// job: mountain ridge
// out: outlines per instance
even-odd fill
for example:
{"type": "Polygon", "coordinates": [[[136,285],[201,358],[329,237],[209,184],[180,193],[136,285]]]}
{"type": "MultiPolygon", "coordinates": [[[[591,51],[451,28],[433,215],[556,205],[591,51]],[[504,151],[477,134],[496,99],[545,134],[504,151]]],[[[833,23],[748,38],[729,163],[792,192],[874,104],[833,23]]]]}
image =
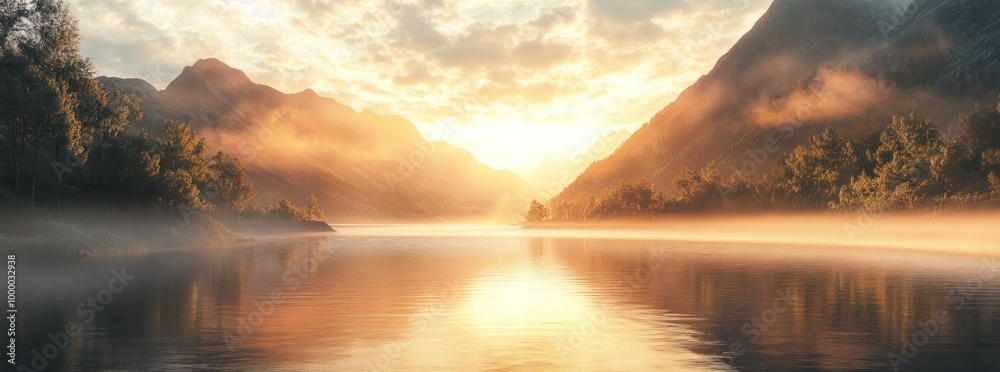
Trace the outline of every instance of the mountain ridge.
{"type": "Polygon", "coordinates": [[[145,118],[136,127],[158,136],[163,120],[186,122],[206,139],[212,152],[223,151],[240,158],[246,167],[248,176],[258,187],[261,201],[269,202],[285,196],[296,201],[314,193],[330,217],[342,221],[402,221],[500,218],[506,222],[512,215],[521,214],[534,190],[528,183],[512,172],[494,169],[479,162],[467,151],[444,142],[424,138],[413,123],[398,115],[381,115],[369,110],[358,111],[309,89],[297,93],[287,94],[265,85],[255,83],[244,73],[217,59],[207,58],[186,67],[165,89],[158,91],[141,79],[99,78],[102,83],[118,87],[139,97],[145,118]]]}

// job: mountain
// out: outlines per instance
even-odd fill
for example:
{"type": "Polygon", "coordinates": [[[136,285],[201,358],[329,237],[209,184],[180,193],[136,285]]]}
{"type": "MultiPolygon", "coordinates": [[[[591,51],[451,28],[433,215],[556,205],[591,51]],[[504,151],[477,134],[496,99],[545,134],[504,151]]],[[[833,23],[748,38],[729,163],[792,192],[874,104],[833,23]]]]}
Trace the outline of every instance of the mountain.
{"type": "Polygon", "coordinates": [[[782,154],[829,125],[846,132],[871,127],[874,118],[885,118],[895,114],[913,112],[922,117],[930,117],[947,126],[975,103],[994,103],[1000,90],[1000,68],[996,54],[1000,47],[1000,2],[992,0],[903,1],[857,0],[776,0],[758,22],[709,71],[635,133],[608,158],[595,163],[552,201],[559,202],[583,195],[591,195],[622,180],[650,179],[666,192],[672,190],[672,180],[684,166],[698,168],[716,160],[724,176],[740,170],[755,178],[771,169],[782,154]]]}
{"type": "Polygon", "coordinates": [[[286,94],[267,86],[254,83],[246,74],[215,59],[203,59],[188,67],[162,91],[139,79],[100,78],[104,82],[135,94],[141,101],[144,117],[137,126],[157,136],[164,120],[185,121],[206,138],[212,152],[221,151],[237,156],[246,166],[248,175],[257,187],[262,202],[271,203],[283,196],[300,203],[310,193],[315,193],[330,219],[338,221],[365,221],[478,219],[500,216],[505,222],[510,215],[522,215],[527,201],[534,193],[532,186],[512,172],[493,169],[478,162],[469,152],[441,141],[428,140],[421,135],[414,124],[401,117],[380,115],[368,110],[360,112],[308,90],[294,94],[286,94]]]}
{"type": "Polygon", "coordinates": [[[905,87],[926,87],[943,94],[971,97],[993,94],[1000,89],[1000,55],[997,47],[1000,43],[1000,2],[989,0],[960,0],[938,1],[915,0],[899,19],[899,23],[888,31],[891,40],[884,43],[877,48],[863,67],[868,73],[905,87]]]}

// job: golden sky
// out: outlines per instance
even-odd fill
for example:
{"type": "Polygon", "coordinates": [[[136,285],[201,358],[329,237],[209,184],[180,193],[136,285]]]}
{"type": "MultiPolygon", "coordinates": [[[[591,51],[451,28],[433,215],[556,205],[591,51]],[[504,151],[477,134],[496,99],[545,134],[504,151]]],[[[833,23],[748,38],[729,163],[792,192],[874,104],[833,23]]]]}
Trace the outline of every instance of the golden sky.
{"type": "Polygon", "coordinates": [[[162,90],[187,65],[211,56],[246,72],[255,81],[289,93],[311,88],[357,110],[370,109],[380,113],[401,115],[416,123],[427,138],[442,139],[469,150],[484,164],[525,173],[547,158],[567,158],[584,152],[599,136],[621,129],[634,131],[710,68],[765,11],[771,0],[461,0],[69,0],[83,35],[83,53],[92,59],[101,75],[143,78],[162,90]]]}

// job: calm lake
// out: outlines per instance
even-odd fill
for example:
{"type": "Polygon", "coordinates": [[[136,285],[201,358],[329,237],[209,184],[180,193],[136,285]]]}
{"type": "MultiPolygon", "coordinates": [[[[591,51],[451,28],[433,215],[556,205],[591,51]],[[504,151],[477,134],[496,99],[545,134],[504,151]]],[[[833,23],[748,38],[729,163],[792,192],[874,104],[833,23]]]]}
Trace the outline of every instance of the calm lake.
{"type": "Polygon", "coordinates": [[[339,234],[264,237],[251,244],[221,249],[160,251],[137,257],[73,264],[19,261],[18,362],[50,370],[138,370],[161,371],[220,370],[312,371],[645,371],[751,370],[760,371],[837,370],[908,370],[917,371],[1000,370],[1000,268],[993,257],[854,248],[644,240],[612,233],[574,237],[574,231],[448,226],[338,226],[339,234]]]}

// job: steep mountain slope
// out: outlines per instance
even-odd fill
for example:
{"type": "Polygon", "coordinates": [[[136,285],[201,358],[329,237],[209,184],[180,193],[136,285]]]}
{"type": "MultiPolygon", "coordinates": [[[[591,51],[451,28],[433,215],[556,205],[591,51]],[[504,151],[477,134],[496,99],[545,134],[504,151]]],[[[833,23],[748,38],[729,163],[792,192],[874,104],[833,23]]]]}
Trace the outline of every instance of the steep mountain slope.
{"type": "Polygon", "coordinates": [[[942,93],[967,97],[974,97],[993,93],[1000,89],[1000,53],[1000,2],[991,0],[962,0],[934,1],[920,0],[913,2],[908,10],[898,18],[900,22],[888,30],[889,39],[871,53],[871,59],[862,66],[869,73],[905,87],[917,86],[930,88],[942,93]]]}
{"type": "Polygon", "coordinates": [[[759,178],[783,153],[826,126],[849,129],[871,123],[871,118],[912,111],[948,124],[958,112],[967,110],[973,102],[995,101],[998,88],[996,59],[990,59],[1000,45],[997,33],[998,2],[989,0],[915,1],[906,12],[899,12],[899,2],[868,0],[776,0],[766,14],[717,62],[716,66],[640,129],[609,158],[595,163],[556,198],[555,202],[594,193],[622,179],[650,178],[659,188],[670,191],[672,180],[684,166],[699,167],[716,160],[724,176],[739,170],[759,178]]]}
{"type": "Polygon", "coordinates": [[[247,167],[248,174],[257,187],[263,202],[271,202],[283,196],[299,202],[309,193],[315,193],[331,219],[343,221],[404,220],[504,217],[523,212],[522,203],[532,195],[533,187],[511,172],[495,170],[478,162],[466,151],[443,142],[424,139],[412,123],[400,117],[379,115],[371,111],[358,112],[331,99],[322,97],[310,90],[287,95],[270,87],[254,83],[242,72],[213,59],[204,59],[187,68],[162,91],[156,91],[150,84],[134,79],[103,78],[105,82],[132,92],[142,100],[144,117],[139,126],[152,133],[157,134],[164,119],[187,122],[207,139],[212,151],[223,151],[239,157],[247,167]]]}

